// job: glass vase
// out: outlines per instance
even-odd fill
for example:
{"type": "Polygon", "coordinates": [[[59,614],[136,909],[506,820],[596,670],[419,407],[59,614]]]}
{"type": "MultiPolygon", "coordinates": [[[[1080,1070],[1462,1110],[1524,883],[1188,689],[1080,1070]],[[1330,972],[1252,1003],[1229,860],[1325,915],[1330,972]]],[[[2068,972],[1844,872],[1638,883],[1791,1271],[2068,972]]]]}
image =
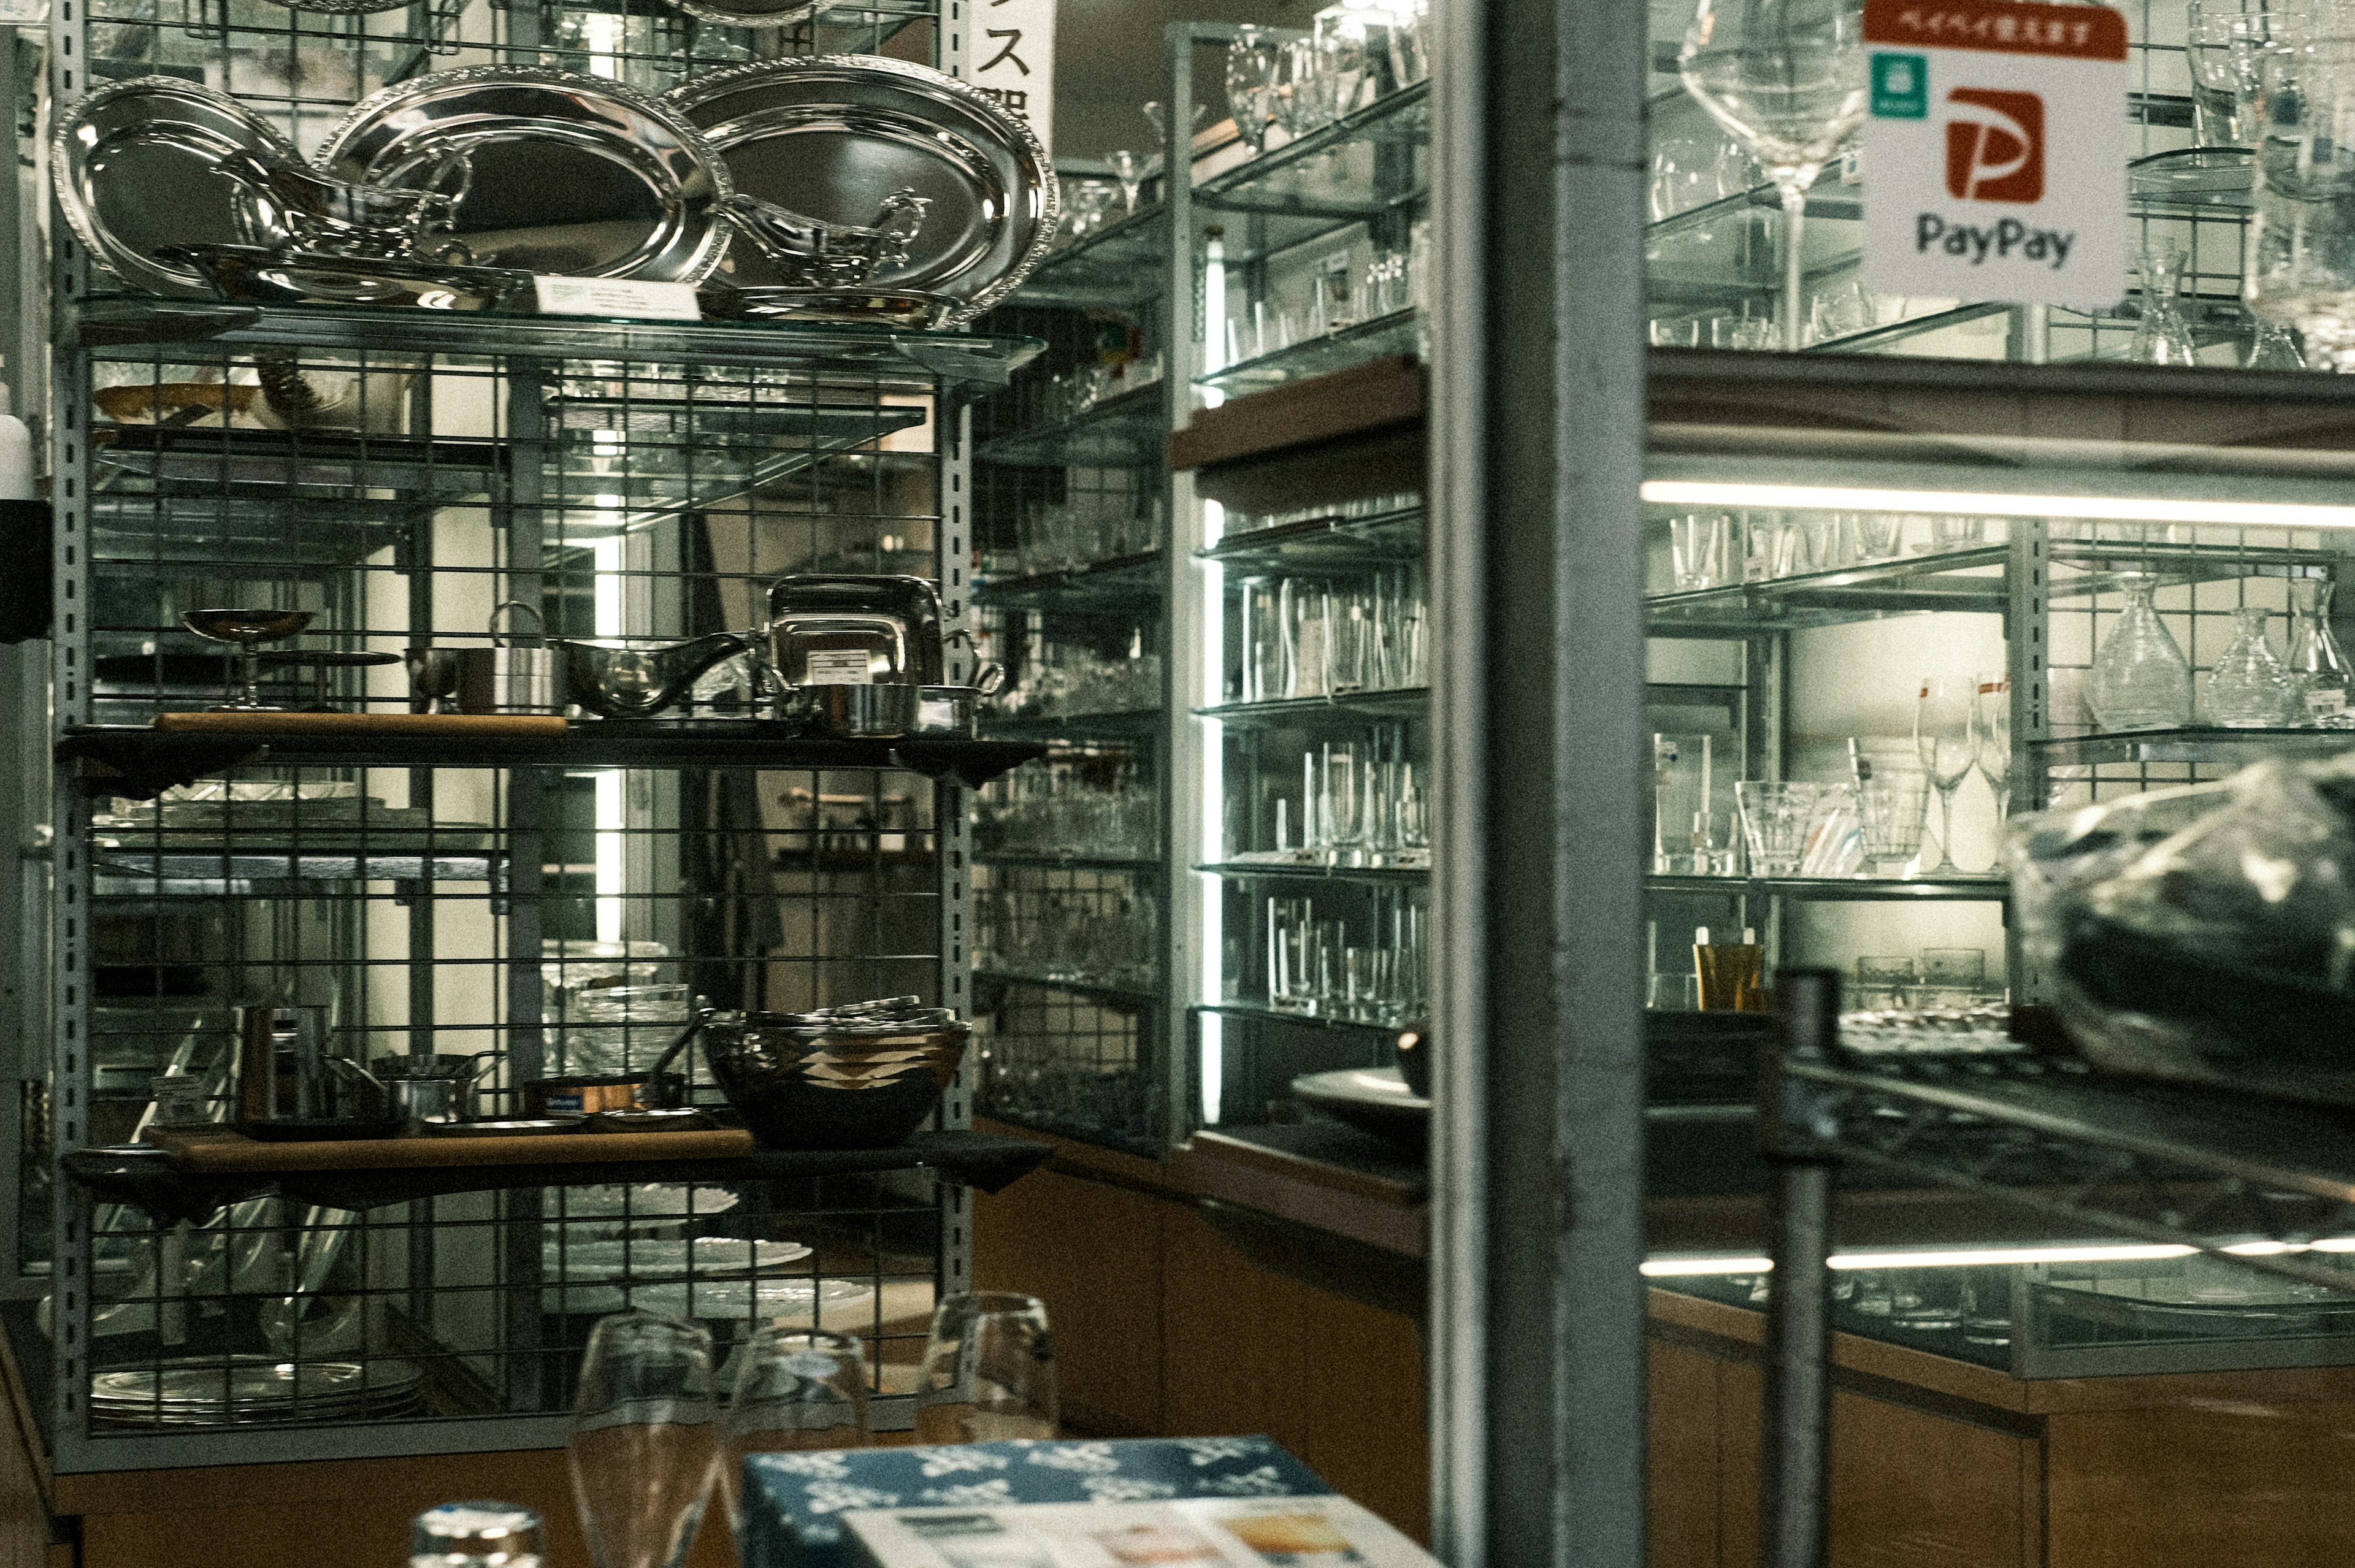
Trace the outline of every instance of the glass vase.
{"type": "Polygon", "coordinates": [[[2287,722],[2292,684],[2286,668],[2265,635],[2269,612],[2259,607],[2235,610],[2235,635],[2215,662],[2206,678],[2202,696],[2207,723],[2228,728],[2267,728],[2287,722]]]}
{"type": "Polygon", "coordinates": [[[2192,331],[2179,297],[2186,254],[2179,245],[2158,242],[2139,251],[2134,261],[2141,283],[2140,315],[2127,357],[2135,362],[2187,367],[2197,362],[2197,351],[2192,331]]]}
{"type": "Polygon", "coordinates": [[[2192,684],[2189,662],[2155,610],[2151,582],[2129,580],[2124,586],[2128,601],[2094,660],[2088,700],[2095,720],[2105,731],[2115,731],[2179,728],[2188,725],[2192,709],[2192,684]]]}
{"type": "Polygon", "coordinates": [[[2339,729],[2355,727],[2355,713],[2350,710],[2349,670],[2330,626],[2328,613],[2335,584],[2320,578],[2294,578],[2289,581],[2292,606],[2292,624],[2287,663],[2292,689],[2292,722],[2304,726],[2339,729]]]}

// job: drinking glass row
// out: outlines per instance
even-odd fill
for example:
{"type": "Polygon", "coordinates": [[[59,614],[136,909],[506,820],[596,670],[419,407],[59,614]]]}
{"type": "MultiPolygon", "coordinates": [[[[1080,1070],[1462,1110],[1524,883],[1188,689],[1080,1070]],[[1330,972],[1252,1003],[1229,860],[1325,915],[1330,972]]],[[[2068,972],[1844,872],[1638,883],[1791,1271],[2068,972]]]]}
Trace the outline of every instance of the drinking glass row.
{"type": "Polygon", "coordinates": [[[1129,492],[1108,492],[1072,501],[1032,507],[1020,515],[1017,526],[1017,554],[1008,575],[1031,575],[1078,570],[1100,562],[1146,553],[1159,548],[1162,541],[1162,507],[1159,497],[1140,497],[1129,492]]]}
{"type": "Polygon", "coordinates": [[[1162,699],[1160,656],[1134,648],[1124,658],[1109,658],[1086,648],[1050,643],[1040,645],[1039,657],[1025,663],[1021,676],[996,701],[998,710],[1009,717],[1034,718],[1141,712],[1159,708],[1162,699]]]}
{"type": "Polygon", "coordinates": [[[1157,905],[1150,896],[1082,889],[1052,890],[1025,885],[989,888],[981,900],[977,962],[985,969],[1055,983],[1149,988],[1159,974],[1159,928],[1157,905]]]}
{"type": "Polygon", "coordinates": [[[1133,759],[1095,758],[1083,764],[1058,763],[1015,769],[981,790],[976,805],[975,837],[986,852],[1110,859],[1147,859],[1158,854],[1157,800],[1133,759]]]}
{"type": "Polygon", "coordinates": [[[1431,805],[1427,783],[1416,763],[1403,757],[1402,735],[1387,746],[1363,741],[1327,741],[1304,752],[1300,802],[1295,816],[1293,801],[1280,795],[1273,802],[1273,849],[1239,854],[1237,858],[1361,868],[1420,869],[1430,866],[1431,805]]]}
{"type": "Polygon", "coordinates": [[[1268,1006],[1278,1011],[1393,1026],[1423,1017],[1428,1006],[1427,910],[1416,893],[1402,890],[1390,896],[1377,895],[1373,915],[1354,925],[1347,918],[1319,915],[1314,898],[1270,897],[1267,902],[1268,1006]]]}
{"type": "Polygon", "coordinates": [[[1240,584],[1241,670],[1231,688],[1245,702],[1340,696],[1363,691],[1416,688],[1427,682],[1427,616],[1423,573],[1418,565],[1401,565],[1348,583],[1296,577],[1247,579],[1240,584]]]}
{"type": "MultiPolygon", "coordinates": [[[[869,1367],[859,1339],[837,1333],[769,1326],[754,1329],[739,1348],[730,1399],[722,1403],[713,1336],[697,1325],[643,1311],[604,1317],[592,1329],[581,1363],[567,1458],[572,1488],[595,1568],[675,1568],[687,1557],[716,1482],[733,1526],[741,1530],[742,1460],[750,1454],[862,1447],[870,1445],[869,1367]]],[[[1059,1424],[1059,1403],[1045,1306],[1032,1296],[964,1293],[943,1297],[935,1310],[916,1381],[916,1439],[926,1445],[1053,1437],[1059,1424]]]]}
{"type": "Polygon", "coordinates": [[[1357,325],[1423,305],[1429,279],[1430,221],[1422,219],[1412,225],[1408,248],[1374,252],[1360,270],[1345,259],[1310,272],[1304,292],[1296,283],[1251,297],[1235,294],[1225,323],[1225,367],[1232,367],[1357,325]]]}
{"type": "Polygon", "coordinates": [[[1972,549],[2002,539],[2002,519],[1960,515],[1747,509],[1685,514],[1669,519],[1671,583],[1678,592],[1800,575],[1915,555],[1972,549]]]}
{"type": "Polygon", "coordinates": [[[1308,37],[1288,37],[1259,28],[1244,28],[1229,47],[1224,84],[1238,131],[1255,153],[1318,130],[1386,93],[1424,80],[1428,74],[1427,0],[1384,0],[1375,5],[1332,5],[1316,15],[1308,37]]]}

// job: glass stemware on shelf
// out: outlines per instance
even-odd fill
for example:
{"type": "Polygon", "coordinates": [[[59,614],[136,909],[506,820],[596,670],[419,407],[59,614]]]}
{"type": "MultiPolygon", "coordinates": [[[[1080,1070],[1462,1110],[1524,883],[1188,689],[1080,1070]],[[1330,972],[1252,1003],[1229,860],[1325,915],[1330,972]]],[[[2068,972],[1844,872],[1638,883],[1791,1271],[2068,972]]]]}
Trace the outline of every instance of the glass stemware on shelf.
{"type": "Polygon", "coordinates": [[[1923,678],[1918,695],[1915,725],[1916,752],[1930,783],[1939,795],[1941,813],[1939,861],[1924,874],[1932,877],[1966,875],[1953,857],[1954,795],[1977,760],[1978,680],[1975,677],[1932,676],[1923,678]]]}
{"type": "Polygon", "coordinates": [[[2288,714],[2293,697],[2288,669],[2275,652],[2265,633],[2270,613],[2264,608],[2245,606],[2233,612],[2236,625],[2234,635],[2207,674],[2201,690],[2203,718],[2208,724],[2227,728],[2268,728],[2296,720],[2288,714]]]}
{"type": "Polygon", "coordinates": [[[2341,654],[2328,619],[2335,583],[2318,577],[2296,577],[2289,580],[2292,623],[2287,660],[2295,722],[2305,726],[2335,729],[2355,729],[2355,689],[2350,689],[2349,668],[2341,654]]]}
{"type": "Polygon", "coordinates": [[[2192,329],[2179,298],[2187,256],[2184,247],[2173,241],[2154,240],[2137,252],[2134,263],[2141,286],[2140,314],[2127,356],[2134,362],[2174,366],[2190,366],[2197,363],[2197,349],[2192,329]]]}
{"type": "Polygon", "coordinates": [[[592,1329],[582,1360],[567,1456],[572,1486],[594,1568],[679,1568],[690,1550],[715,1479],[719,1449],[711,1335],[695,1325],[648,1313],[630,1312],[603,1318],[592,1329]]]}
{"type": "Polygon", "coordinates": [[[224,700],[216,711],[268,711],[272,706],[260,699],[257,645],[295,635],[308,626],[314,615],[309,612],[261,608],[214,608],[187,611],[180,616],[181,625],[201,638],[235,646],[234,675],[224,700]]]}
{"type": "Polygon", "coordinates": [[[2012,744],[2011,685],[2008,676],[1991,676],[1977,680],[1975,726],[1977,763],[1994,793],[1999,826],[2008,820],[2010,803],[2008,783],[2012,744]]]}
{"type": "Polygon", "coordinates": [[[743,1457],[748,1454],[859,1448],[870,1445],[867,1365],[859,1340],[841,1334],[784,1328],[773,1324],[755,1330],[743,1346],[725,1423],[719,1481],[731,1528],[741,1529],[740,1486],[743,1457]]]}
{"type": "Polygon", "coordinates": [[[1290,59],[1284,39],[1258,27],[1243,27],[1230,45],[1225,63],[1225,84],[1231,111],[1239,133],[1255,155],[1264,149],[1268,130],[1280,122],[1284,73],[1290,59]]]}
{"type": "Polygon", "coordinates": [[[2112,732],[2179,728],[2190,723],[2192,709],[2192,681],[2190,665],[2153,604],[2155,584],[2147,578],[2127,577],[2122,584],[2128,602],[2096,654],[2088,691],[2088,703],[2099,726],[2112,732]]]}
{"type": "Polygon", "coordinates": [[[1381,1026],[1403,1024],[1423,1016],[1428,1006],[1427,937],[1428,911],[1419,889],[1376,889],[1368,913],[1362,905],[1353,919],[1332,915],[1312,897],[1271,896],[1267,901],[1267,1003],[1273,1010],[1381,1026]]]}
{"type": "Polygon", "coordinates": [[[1133,215],[1137,209],[1140,193],[1147,173],[1148,158],[1130,149],[1118,149],[1104,155],[1120,189],[1125,213],[1133,215]]]}
{"type": "Polygon", "coordinates": [[[1803,230],[1806,194],[1823,169],[1861,122],[1867,106],[1866,69],[1861,33],[1862,0],[1701,0],[1678,56],[1682,83],[1706,111],[1749,151],[1780,194],[1785,216],[1784,347],[1794,353],[1805,347],[1803,230]]]}

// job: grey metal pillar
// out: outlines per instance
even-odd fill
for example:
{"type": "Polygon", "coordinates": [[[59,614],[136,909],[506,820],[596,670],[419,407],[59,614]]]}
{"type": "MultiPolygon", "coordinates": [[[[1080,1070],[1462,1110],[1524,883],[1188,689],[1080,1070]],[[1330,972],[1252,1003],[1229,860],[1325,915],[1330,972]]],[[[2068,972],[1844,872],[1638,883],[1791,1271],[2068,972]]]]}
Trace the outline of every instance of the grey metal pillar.
{"type": "Polygon", "coordinates": [[[1830,1269],[1833,1161],[1822,1152],[1817,1136],[1814,1090],[1780,1075],[1779,1061],[1822,1061],[1828,1058],[1838,1032],[1839,976],[1826,969],[1783,970],[1776,982],[1782,1010],[1780,1051],[1767,1066],[1762,1090],[1762,1147],[1769,1167],[1770,1250],[1774,1265],[1766,1326],[1764,1426],[1760,1476],[1760,1562],[1763,1568],[1826,1568],[1828,1543],[1828,1486],[1831,1406],[1831,1295],[1830,1269]]]}
{"type": "Polygon", "coordinates": [[[1645,1374],[1642,1178],[1644,647],[1638,493],[1644,444],[1643,125],[1646,8],[1618,0],[1467,0],[1435,6],[1434,229],[1439,273],[1432,293],[1433,579],[1440,689],[1433,706],[1442,791],[1433,963],[1441,1049],[1434,1149],[1433,1393],[1435,1544],[1455,1568],[1554,1563],[1635,1568],[1644,1561],[1645,1374]]]}

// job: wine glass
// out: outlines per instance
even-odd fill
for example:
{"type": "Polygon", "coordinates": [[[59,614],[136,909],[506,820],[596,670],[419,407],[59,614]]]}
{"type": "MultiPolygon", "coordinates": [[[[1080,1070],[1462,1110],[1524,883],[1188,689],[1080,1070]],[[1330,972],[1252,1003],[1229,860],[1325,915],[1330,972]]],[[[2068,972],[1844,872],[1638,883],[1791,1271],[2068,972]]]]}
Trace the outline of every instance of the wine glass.
{"type": "Polygon", "coordinates": [[[226,698],[213,711],[275,711],[273,706],[260,700],[256,645],[300,634],[314,619],[312,613],[263,608],[214,608],[185,612],[179,619],[184,628],[207,640],[233,645],[238,648],[236,673],[226,698]]]}
{"type": "Polygon", "coordinates": [[[1930,878],[1965,874],[1952,857],[1953,795],[1974,764],[1978,749],[1977,732],[1977,679],[1954,677],[1927,677],[1921,685],[1915,719],[1916,751],[1941,803],[1941,859],[1924,874],[1930,878]]]}
{"type": "Polygon", "coordinates": [[[2011,689],[2008,675],[1996,674],[1985,677],[1975,683],[1977,753],[1977,767],[1994,790],[1999,827],[2008,821],[2010,802],[2007,783],[2011,754],[2011,689]]]}
{"type": "Polygon", "coordinates": [[[916,1438],[921,1445],[939,1445],[1019,1439],[1051,1439],[1057,1435],[1059,1405],[1045,1305],[1035,1297],[1009,1293],[961,1293],[943,1298],[935,1311],[917,1383],[916,1438]]]}
{"type": "Polygon", "coordinates": [[[726,1422],[719,1481],[731,1526],[741,1530],[741,1481],[745,1454],[862,1447],[870,1445],[867,1370],[859,1341],[845,1335],[771,1326],[757,1330],[744,1346],[726,1422]]]}
{"type": "Polygon", "coordinates": [[[677,1568],[687,1557],[711,1489],[719,1456],[718,1409],[709,1335],[698,1326],[649,1313],[631,1312],[605,1317],[593,1328],[583,1357],[567,1456],[576,1501],[595,1568],[677,1568]]]}
{"type": "Polygon", "coordinates": [[[1225,83],[1231,112],[1240,133],[1255,155],[1263,151],[1268,127],[1276,122],[1282,73],[1285,62],[1284,41],[1263,30],[1245,27],[1230,45],[1225,67],[1225,83]]]}
{"type": "Polygon", "coordinates": [[[1865,56],[1861,47],[1862,0],[1700,0],[1678,57],[1682,83],[1708,112],[1748,150],[1780,193],[1785,218],[1784,347],[1795,352],[1806,346],[1801,244],[1806,193],[1823,168],[1864,117],[1867,101],[1865,56]]]}
{"type": "Polygon", "coordinates": [[[1132,150],[1119,149],[1106,155],[1107,161],[1119,185],[1124,200],[1125,212],[1132,215],[1135,212],[1147,165],[1146,157],[1132,150]]]}

